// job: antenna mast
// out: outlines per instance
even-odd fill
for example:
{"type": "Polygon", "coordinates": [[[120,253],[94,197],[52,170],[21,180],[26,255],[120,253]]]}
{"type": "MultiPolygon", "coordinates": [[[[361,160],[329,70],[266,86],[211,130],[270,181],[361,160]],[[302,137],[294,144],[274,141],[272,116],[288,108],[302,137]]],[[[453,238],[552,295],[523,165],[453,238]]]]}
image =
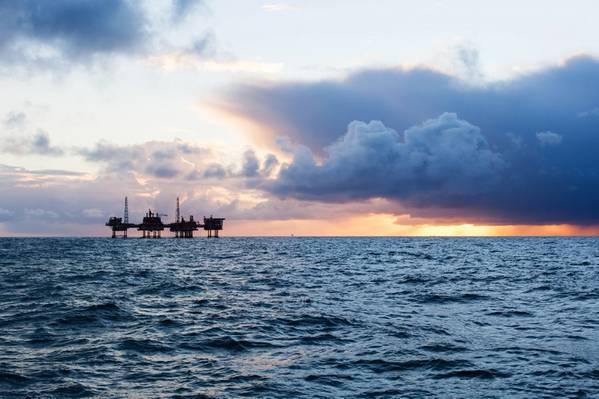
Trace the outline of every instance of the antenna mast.
{"type": "Polygon", "coordinates": [[[128,199],[126,196],[125,198],[124,212],[124,216],[123,220],[125,224],[128,224],[129,222],[128,203],[128,199]]]}
{"type": "Polygon", "coordinates": [[[177,197],[176,202],[176,222],[178,223],[180,220],[180,212],[179,197],[177,197]]]}

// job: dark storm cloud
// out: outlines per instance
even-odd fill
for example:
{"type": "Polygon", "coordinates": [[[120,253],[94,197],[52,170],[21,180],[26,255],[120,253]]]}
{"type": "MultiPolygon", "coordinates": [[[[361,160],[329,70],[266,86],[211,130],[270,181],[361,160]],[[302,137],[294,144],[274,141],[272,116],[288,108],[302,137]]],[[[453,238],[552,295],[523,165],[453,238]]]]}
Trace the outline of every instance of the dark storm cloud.
{"type": "Polygon", "coordinates": [[[385,197],[411,207],[413,214],[430,217],[449,216],[477,221],[504,223],[599,223],[599,121],[594,112],[599,106],[599,61],[589,57],[576,57],[558,66],[543,69],[511,80],[480,85],[471,85],[445,74],[421,68],[406,70],[367,70],[350,75],[346,80],[305,83],[289,83],[239,86],[232,90],[225,108],[266,125],[307,149],[296,149],[294,163],[283,167],[277,182],[268,188],[280,196],[342,202],[360,198],[385,197]],[[446,111],[455,113],[459,116],[453,122],[467,125],[444,130],[441,126],[448,117],[446,111]],[[416,148],[409,132],[431,139],[416,148]],[[427,120],[435,121],[439,125],[435,134],[425,133],[427,120]],[[347,124],[354,120],[381,120],[385,125],[369,124],[347,124]],[[430,174],[432,169],[449,172],[447,176],[430,174]],[[464,159],[473,164],[471,169],[465,168],[464,159]],[[322,166],[311,159],[324,158],[322,166]],[[479,176],[470,175],[477,169],[484,173],[479,176]],[[480,151],[488,151],[484,157],[480,151]]]}

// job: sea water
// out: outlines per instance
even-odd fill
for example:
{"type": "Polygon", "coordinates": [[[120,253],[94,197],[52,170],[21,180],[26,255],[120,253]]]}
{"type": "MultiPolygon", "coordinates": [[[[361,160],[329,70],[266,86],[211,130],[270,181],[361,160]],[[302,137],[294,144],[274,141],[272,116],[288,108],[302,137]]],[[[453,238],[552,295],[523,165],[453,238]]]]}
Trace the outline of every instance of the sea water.
{"type": "Polygon", "coordinates": [[[164,239],[57,238],[0,238],[0,398],[140,397],[253,397],[306,398],[327,397],[486,398],[599,397],[599,238],[277,238],[164,239]]]}

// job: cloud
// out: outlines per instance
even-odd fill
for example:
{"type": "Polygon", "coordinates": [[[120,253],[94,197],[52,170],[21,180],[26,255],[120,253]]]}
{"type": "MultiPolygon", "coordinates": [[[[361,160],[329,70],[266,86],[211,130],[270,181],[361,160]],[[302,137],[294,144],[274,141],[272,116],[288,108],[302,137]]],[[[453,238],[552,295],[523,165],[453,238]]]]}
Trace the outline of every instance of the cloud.
{"type": "Polygon", "coordinates": [[[86,161],[104,165],[103,174],[123,174],[134,173],[146,177],[169,180],[175,179],[180,177],[187,181],[195,181],[205,179],[237,179],[239,184],[243,186],[243,181],[247,179],[261,180],[266,178],[271,174],[278,164],[277,158],[271,154],[266,155],[263,161],[250,149],[243,153],[239,163],[214,149],[200,146],[177,139],[171,141],[151,141],[135,145],[121,146],[102,141],[91,147],[78,148],[74,150],[75,154],[82,156],[86,161]]]}
{"type": "Polygon", "coordinates": [[[187,54],[190,54],[200,58],[204,58],[213,59],[216,55],[216,40],[214,34],[211,32],[207,32],[193,42],[191,46],[187,51],[187,54]]]}
{"type": "Polygon", "coordinates": [[[204,171],[203,173],[203,177],[208,178],[222,178],[226,177],[226,171],[223,166],[219,164],[214,163],[209,165],[208,166],[204,171]]]}
{"type": "Polygon", "coordinates": [[[140,47],[149,34],[146,24],[145,14],[139,2],[124,0],[107,0],[103,1],[85,0],[24,0],[20,1],[0,1],[0,50],[4,56],[18,62],[28,58],[33,60],[46,57],[44,53],[72,59],[85,59],[101,53],[128,53],[140,47]]]}
{"type": "Polygon", "coordinates": [[[262,126],[261,131],[273,141],[279,136],[288,136],[292,141],[306,145],[316,152],[322,154],[322,149],[337,138],[351,120],[380,120],[390,127],[400,132],[425,120],[434,118],[445,112],[455,112],[462,118],[479,127],[492,144],[505,145],[509,140],[505,133],[510,132],[523,138],[524,144],[534,144],[534,133],[543,131],[576,132],[571,134],[583,140],[590,139],[597,141],[595,118],[578,118],[580,110],[591,110],[599,106],[599,92],[593,89],[599,82],[599,62],[593,58],[580,56],[559,65],[542,69],[504,81],[473,85],[449,75],[422,67],[407,69],[367,69],[358,71],[341,80],[325,80],[313,82],[251,83],[233,85],[224,93],[220,102],[213,104],[223,110],[250,120],[262,126]]]}
{"type": "Polygon", "coordinates": [[[562,142],[562,136],[559,134],[549,131],[543,131],[545,132],[540,132],[536,133],[536,136],[539,141],[542,145],[556,145],[562,142]]]}
{"type": "Polygon", "coordinates": [[[258,159],[256,156],[255,152],[251,150],[244,151],[243,157],[242,168],[241,172],[243,176],[248,177],[254,177],[258,176],[259,172],[260,164],[258,159]]]}
{"type": "Polygon", "coordinates": [[[279,160],[277,158],[274,154],[268,154],[265,160],[264,161],[262,168],[262,173],[267,177],[271,175],[275,170],[279,164],[279,160]]]}
{"type": "Polygon", "coordinates": [[[118,55],[126,56],[150,53],[161,49],[168,41],[163,38],[159,41],[155,40],[158,35],[166,36],[166,31],[182,21],[184,17],[204,2],[200,0],[174,0],[167,4],[167,9],[162,9],[146,2],[130,0],[51,0],[23,0],[19,1],[1,0],[0,5],[0,65],[7,67],[19,67],[43,69],[57,69],[76,64],[87,64],[99,57],[118,55]],[[164,12],[170,12],[172,16],[170,23],[166,27],[162,22],[164,12]]]}
{"type": "Polygon", "coordinates": [[[280,73],[284,67],[284,63],[270,62],[265,62],[253,60],[243,60],[228,56],[220,58],[211,51],[198,54],[193,48],[182,51],[177,51],[149,57],[148,63],[167,71],[183,69],[187,69],[211,72],[228,73],[271,76],[280,73]]]}
{"type": "Polygon", "coordinates": [[[583,111],[578,113],[578,117],[582,118],[589,117],[599,117],[599,107],[596,107],[592,109],[587,111],[583,111]]]}
{"type": "Polygon", "coordinates": [[[202,0],[173,0],[172,14],[173,22],[179,22],[192,11],[196,9],[204,3],[202,0]]]}
{"type": "Polygon", "coordinates": [[[490,185],[505,166],[501,155],[492,151],[478,128],[458,118],[456,114],[446,113],[406,130],[403,136],[378,121],[367,123],[356,121],[350,123],[345,134],[326,149],[327,156],[321,164],[317,164],[311,151],[305,147],[300,147],[296,152],[292,163],[283,166],[277,178],[269,188],[279,195],[313,200],[317,199],[340,202],[380,197],[420,201],[438,196],[458,200],[477,195],[490,185]]]}
{"type": "MultiPolygon", "coordinates": [[[[197,217],[204,215],[222,215],[228,218],[254,218],[257,214],[275,217],[277,213],[267,206],[261,206],[259,213],[253,211],[261,203],[267,200],[262,192],[245,186],[243,177],[237,171],[233,174],[227,171],[224,179],[214,178],[203,184],[191,184],[184,174],[169,178],[156,177],[156,170],[146,174],[143,168],[148,164],[141,164],[133,170],[115,171],[104,169],[96,175],[84,174],[74,171],[34,170],[0,164],[0,186],[2,190],[0,197],[0,221],[3,233],[18,234],[106,234],[104,223],[108,215],[122,215],[122,200],[125,195],[129,197],[131,220],[141,221],[144,209],[151,208],[173,216],[175,197],[180,197],[182,210],[185,215],[193,214],[197,217]]],[[[147,154],[155,153],[156,143],[152,142],[147,154]]],[[[202,164],[196,163],[198,173],[204,170],[202,164]]],[[[171,147],[184,148],[175,142],[171,147]]],[[[208,168],[214,170],[214,163],[208,168]]],[[[104,156],[97,159],[108,159],[104,156]]]]}
{"type": "Polygon", "coordinates": [[[580,116],[581,110],[595,110],[599,105],[599,61],[591,57],[579,56],[561,63],[506,80],[474,85],[449,75],[421,67],[410,69],[374,69],[357,71],[344,79],[312,82],[251,83],[232,86],[218,105],[224,110],[260,125],[258,132],[274,143],[279,136],[287,136],[286,144],[297,144],[293,163],[283,167],[277,181],[267,188],[278,195],[327,201],[350,201],[354,198],[385,197],[408,209],[413,216],[511,224],[570,223],[588,224],[599,223],[599,157],[599,118],[580,116]],[[425,156],[406,140],[412,128],[424,129],[423,122],[432,120],[438,123],[452,113],[459,115],[459,121],[475,128],[460,127],[458,131],[470,133],[461,136],[420,134],[424,137],[437,137],[439,148],[429,140],[422,144],[425,156]],[[469,148],[468,156],[485,166],[480,177],[469,182],[470,172],[453,151],[469,148]],[[413,154],[427,160],[422,169],[414,168],[419,158],[411,158],[404,154],[413,154]],[[443,172],[445,167],[451,173],[447,176],[431,174],[433,170],[443,172]],[[380,146],[368,140],[382,139],[386,145],[380,146]],[[374,121],[382,123],[354,123],[347,127],[351,121],[374,121]],[[472,140],[470,148],[457,138],[472,140]]]}
{"type": "MultiPolygon", "coordinates": [[[[306,146],[297,146],[291,164],[284,164],[275,180],[266,182],[263,188],[282,198],[291,198],[341,203],[378,198],[383,198],[397,202],[399,208],[415,217],[436,220],[499,224],[569,224],[590,225],[599,224],[599,211],[596,206],[599,196],[599,160],[595,157],[578,158],[576,154],[562,153],[546,154],[537,147],[530,149],[493,147],[487,140],[480,129],[452,113],[446,113],[408,129],[402,135],[378,121],[367,123],[356,121],[350,123],[347,132],[324,150],[326,155],[321,163],[316,162],[313,152],[306,146]]],[[[539,137],[543,145],[559,143],[561,136],[551,132],[544,132],[539,137]]]]}
{"type": "Polygon", "coordinates": [[[0,138],[0,152],[16,155],[29,155],[60,156],[64,154],[64,150],[59,147],[51,145],[50,138],[48,134],[42,130],[38,130],[38,132],[33,135],[13,135],[0,138]]]}
{"type": "Polygon", "coordinates": [[[4,175],[17,176],[27,176],[31,175],[48,177],[53,176],[57,176],[66,177],[70,176],[75,177],[84,176],[85,173],[74,171],[55,169],[40,169],[34,170],[18,167],[0,164],[0,176],[4,175]]]}
{"type": "Polygon", "coordinates": [[[26,114],[22,112],[12,111],[7,114],[4,119],[3,124],[5,129],[10,130],[19,130],[24,128],[26,123],[26,114]]]}
{"type": "Polygon", "coordinates": [[[155,177],[162,178],[171,178],[175,177],[180,174],[180,170],[176,166],[168,164],[160,164],[156,165],[149,165],[146,169],[146,173],[155,177]]]}
{"type": "Polygon", "coordinates": [[[474,47],[469,45],[461,45],[456,48],[457,62],[456,68],[467,81],[474,82],[480,82],[484,79],[481,70],[478,50],[474,47]]]}
{"type": "Polygon", "coordinates": [[[172,178],[190,171],[198,166],[212,159],[211,150],[178,140],[171,141],[152,141],[135,145],[121,146],[102,141],[89,148],[79,148],[74,151],[87,161],[105,165],[105,173],[138,173],[158,178],[172,178]]]}

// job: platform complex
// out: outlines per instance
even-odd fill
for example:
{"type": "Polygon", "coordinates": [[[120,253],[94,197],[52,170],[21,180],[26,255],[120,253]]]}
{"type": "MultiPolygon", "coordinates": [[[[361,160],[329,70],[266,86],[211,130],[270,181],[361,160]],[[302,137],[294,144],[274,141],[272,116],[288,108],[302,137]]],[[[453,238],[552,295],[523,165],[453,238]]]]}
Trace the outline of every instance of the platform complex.
{"type": "Polygon", "coordinates": [[[223,230],[223,223],[226,218],[203,217],[203,224],[197,221],[190,215],[187,221],[180,214],[179,198],[177,198],[176,207],[176,218],[174,223],[163,223],[161,218],[168,215],[153,212],[149,209],[140,224],[130,223],[128,213],[128,200],[125,196],[124,212],[123,217],[110,217],[108,221],[105,225],[111,228],[112,232],[112,239],[120,235],[126,239],[128,229],[136,229],[142,232],[142,238],[160,238],[163,230],[167,229],[174,233],[176,238],[193,238],[193,232],[201,228],[207,232],[207,236],[218,238],[220,230],[223,230]]]}

